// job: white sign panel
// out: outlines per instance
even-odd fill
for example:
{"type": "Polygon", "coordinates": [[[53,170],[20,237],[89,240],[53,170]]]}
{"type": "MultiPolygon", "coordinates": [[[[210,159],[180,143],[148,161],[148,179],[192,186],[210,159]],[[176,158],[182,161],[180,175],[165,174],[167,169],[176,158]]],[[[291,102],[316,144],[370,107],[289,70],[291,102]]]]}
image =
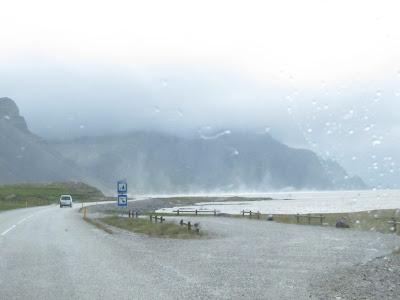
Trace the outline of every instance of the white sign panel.
{"type": "Polygon", "coordinates": [[[127,195],[118,195],[118,206],[127,206],[127,195]]]}
{"type": "Polygon", "coordinates": [[[127,193],[127,183],[125,182],[118,182],[118,193],[127,193]]]}

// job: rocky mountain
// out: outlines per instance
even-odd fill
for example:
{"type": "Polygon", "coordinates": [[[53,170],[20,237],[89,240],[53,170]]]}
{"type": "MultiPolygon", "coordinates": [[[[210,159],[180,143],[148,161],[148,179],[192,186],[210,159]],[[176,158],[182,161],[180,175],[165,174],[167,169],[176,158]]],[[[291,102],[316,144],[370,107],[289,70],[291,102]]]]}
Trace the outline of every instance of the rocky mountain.
{"type": "Polygon", "coordinates": [[[311,151],[291,148],[277,141],[267,134],[231,133],[209,137],[199,136],[195,138],[181,137],[154,131],[138,131],[125,134],[96,137],[88,137],[71,140],[52,141],[48,142],[30,132],[24,119],[19,113],[17,105],[10,98],[0,98],[0,185],[29,182],[80,181],[96,186],[108,194],[114,194],[117,181],[125,178],[130,185],[130,192],[134,194],[160,194],[262,191],[289,189],[327,190],[336,189],[361,189],[366,187],[360,178],[350,178],[344,169],[335,162],[323,160],[311,151]]]}
{"type": "Polygon", "coordinates": [[[0,98],[0,185],[30,182],[78,181],[93,182],[90,177],[82,174],[74,163],[68,161],[56,151],[50,147],[46,141],[30,132],[24,118],[19,114],[19,110],[14,101],[8,98],[0,98]]]}
{"type": "Polygon", "coordinates": [[[114,182],[125,177],[130,184],[132,193],[188,193],[213,192],[265,191],[287,189],[329,190],[336,189],[361,189],[366,187],[361,179],[349,177],[344,169],[332,161],[324,161],[311,151],[291,148],[275,140],[269,135],[263,135],[240,133],[233,133],[213,139],[179,137],[159,132],[143,131],[126,134],[93,138],[83,138],[71,141],[55,142],[51,144],[66,157],[95,175],[104,182],[114,182]]]}

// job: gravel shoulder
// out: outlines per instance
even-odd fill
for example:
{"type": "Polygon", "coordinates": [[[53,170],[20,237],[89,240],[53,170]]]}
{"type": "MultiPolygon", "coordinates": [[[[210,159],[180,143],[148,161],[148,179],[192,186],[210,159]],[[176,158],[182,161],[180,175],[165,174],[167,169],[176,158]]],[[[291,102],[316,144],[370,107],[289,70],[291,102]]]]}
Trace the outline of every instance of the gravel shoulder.
{"type": "Polygon", "coordinates": [[[395,300],[400,298],[400,254],[389,254],[382,257],[377,258],[367,263],[361,264],[357,264],[352,267],[337,271],[331,274],[323,274],[322,278],[316,279],[309,287],[311,299],[391,299],[395,300]]]}
{"type": "MultiPolygon", "coordinates": [[[[166,257],[161,267],[167,270],[177,272],[187,280],[193,280],[213,291],[207,295],[220,298],[297,299],[399,299],[400,291],[400,255],[391,253],[400,246],[400,238],[394,235],[333,228],[300,226],[263,221],[237,219],[221,217],[183,217],[194,222],[200,222],[202,230],[209,232],[212,237],[206,240],[175,242],[165,239],[161,250],[155,253],[161,262],[166,253],[180,253],[180,255],[166,257]],[[187,267],[196,264],[193,268],[187,267]]],[[[132,210],[142,212],[153,212],[158,209],[183,205],[160,199],[145,200],[130,202],[124,210],[132,210]]],[[[89,215],[96,216],[107,210],[120,210],[116,204],[108,204],[88,207],[89,215]]],[[[136,240],[137,236],[122,231],[112,237],[129,248],[130,240],[136,240]]],[[[160,243],[155,239],[141,237],[147,244],[160,243]]],[[[168,217],[168,220],[178,222],[182,217],[168,217]]]]}

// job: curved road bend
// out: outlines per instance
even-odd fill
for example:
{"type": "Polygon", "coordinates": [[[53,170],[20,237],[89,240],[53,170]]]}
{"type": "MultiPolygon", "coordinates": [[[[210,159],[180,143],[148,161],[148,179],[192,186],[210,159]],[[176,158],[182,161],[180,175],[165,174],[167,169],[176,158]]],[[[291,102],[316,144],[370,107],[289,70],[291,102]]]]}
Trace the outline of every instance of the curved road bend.
{"type": "Polygon", "coordinates": [[[391,252],[400,242],[397,236],[347,230],[279,224],[270,222],[224,218],[199,218],[203,229],[213,233],[211,238],[199,240],[185,240],[153,239],[142,235],[126,233],[108,234],[83,221],[77,206],[73,209],[54,206],[40,207],[0,212],[0,299],[247,299],[307,299],[310,293],[307,289],[309,282],[320,276],[326,276],[337,269],[353,265],[391,252]]]}

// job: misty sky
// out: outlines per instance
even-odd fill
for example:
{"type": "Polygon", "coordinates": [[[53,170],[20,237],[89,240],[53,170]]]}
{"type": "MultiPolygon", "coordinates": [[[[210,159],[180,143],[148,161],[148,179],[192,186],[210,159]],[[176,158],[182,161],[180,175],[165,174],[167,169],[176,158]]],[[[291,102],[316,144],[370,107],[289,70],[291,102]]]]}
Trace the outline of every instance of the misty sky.
{"type": "Polygon", "coordinates": [[[400,55],[400,21],[397,1],[200,1],[44,1],[7,1],[0,12],[0,97],[10,97],[16,102],[32,131],[46,138],[78,136],[149,128],[202,137],[213,137],[228,131],[247,130],[256,133],[269,133],[277,139],[291,146],[311,149],[323,157],[336,159],[352,174],[358,174],[372,187],[399,187],[400,161],[400,55]]]}

